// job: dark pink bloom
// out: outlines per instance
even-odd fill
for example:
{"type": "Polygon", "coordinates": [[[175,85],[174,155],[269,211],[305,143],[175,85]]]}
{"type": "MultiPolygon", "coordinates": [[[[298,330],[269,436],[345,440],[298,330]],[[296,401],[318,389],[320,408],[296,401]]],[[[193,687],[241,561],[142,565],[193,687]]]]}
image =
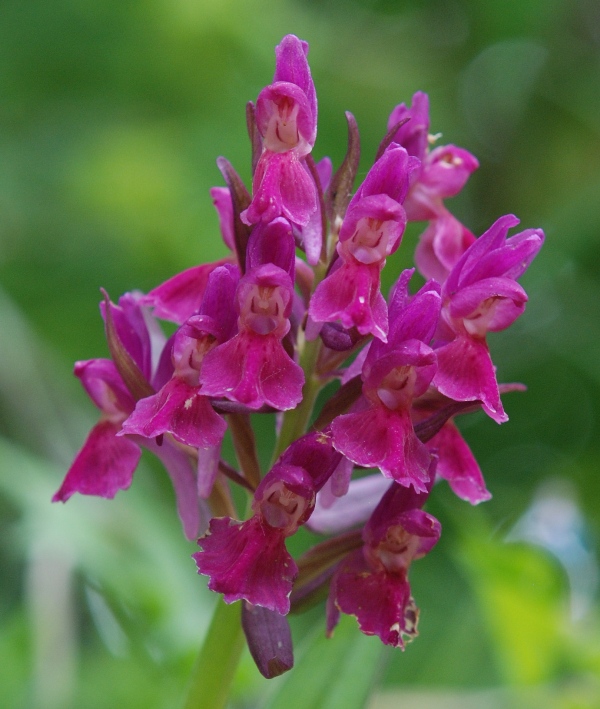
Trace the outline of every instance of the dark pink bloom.
{"type": "MultiPolygon", "coordinates": [[[[100,421],[92,430],[69,470],[60,488],[54,496],[53,501],[65,501],[76,492],[84,494],[113,498],[118,491],[129,487],[141,453],[139,446],[129,440],[116,438],[123,422],[135,407],[135,401],[112,361],[104,359],[95,359],[76,363],[74,370],[90,398],[101,413],[100,421]]],[[[139,305],[139,299],[131,294],[126,294],[120,298],[118,306],[109,302],[111,318],[120,341],[145,379],[150,382],[152,378],[152,343],[147,322],[139,305]]],[[[103,301],[100,307],[102,315],[106,318],[106,306],[103,301]]]]}
{"type": "Polygon", "coordinates": [[[420,271],[426,278],[434,278],[442,284],[448,273],[475,238],[445,207],[444,200],[459,193],[474,170],[478,169],[478,161],[471,153],[453,145],[440,146],[429,151],[429,142],[436,139],[429,136],[429,102],[426,94],[418,91],[413,97],[412,107],[407,108],[403,103],[394,109],[388,121],[389,131],[398,121],[410,119],[397,130],[393,140],[405,147],[410,155],[417,157],[421,162],[420,170],[413,177],[410,190],[404,204],[409,221],[430,220],[430,225],[421,237],[415,256],[415,260],[420,271]]]}
{"type": "Polygon", "coordinates": [[[213,270],[210,275],[199,313],[189,318],[185,325],[180,328],[174,337],[172,349],[173,376],[156,394],[139,400],[132,415],[124,422],[121,434],[135,434],[148,438],[154,438],[165,433],[170,433],[181,442],[196,448],[219,447],[226,428],[226,422],[213,409],[208,398],[203,394],[199,379],[205,354],[231,336],[235,326],[235,312],[233,308],[233,301],[239,277],[239,271],[236,266],[226,265],[213,270]]]}
{"type": "Polygon", "coordinates": [[[334,447],[356,464],[368,467],[379,467],[384,475],[403,485],[412,485],[418,491],[424,491],[429,483],[430,454],[415,435],[411,418],[411,402],[426,391],[435,373],[436,357],[429,344],[438,323],[440,306],[439,286],[433,282],[426,284],[412,299],[408,295],[408,281],[413,271],[405,271],[392,295],[390,309],[392,316],[388,343],[373,341],[365,360],[362,371],[363,386],[362,395],[348,414],[336,417],[331,426],[334,447]]]}
{"type": "Polygon", "coordinates": [[[298,568],[285,548],[285,539],[295,533],[300,525],[304,524],[314,509],[316,493],[325,482],[339,459],[339,455],[333,450],[327,434],[308,434],[291,445],[257,488],[252,505],[254,516],[245,522],[236,522],[228,518],[212,519],[208,534],[198,541],[203,550],[193,555],[200,573],[210,576],[209,589],[225,594],[223,599],[229,603],[242,599],[285,615],[289,610],[289,596],[298,568]]]}
{"type": "Polygon", "coordinates": [[[285,615],[289,610],[289,595],[298,569],[285,547],[285,539],[295,533],[300,525],[305,523],[314,509],[316,494],[330,476],[341,456],[332,448],[329,436],[324,433],[312,433],[304,436],[293,443],[284,453],[256,490],[252,506],[254,516],[246,522],[236,522],[228,518],[215,519],[211,521],[209,533],[198,541],[203,550],[193,555],[200,573],[210,576],[209,589],[223,593],[227,603],[242,599],[285,615]]]}
{"type": "Polygon", "coordinates": [[[122,423],[133,409],[135,402],[126,388],[112,361],[104,359],[76,362],[74,371],[94,403],[101,410],[101,419],[93,428],[70,468],[60,488],[53,497],[53,501],[66,501],[76,492],[88,495],[95,495],[111,499],[118,491],[129,487],[141,455],[140,447],[128,439],[123,439],[116,436],[122,423]]]}
{"type": "Polygon", "coordinates": [[[410,191],[405,201],[405,208],[409,221],[427,220],[435,218],[444,212],[443,200],[458,194],[474,170],[478,168],[479,163],[473,155],[464,149],[452,145],[440,146],[429,152],[429,99],[422,91],[414,94],[411,107],[401,104],[395,107],[388,120],[388,131],[401,120],[410,119],[395,132],[393,140],[404,147],[409,154],[418,158],[421,163],[421,169],[413,178],[410,191]]]}
{"type": "Polygon", "coordinates": [[[302,369],[294,362],[283,347],[282,340],[290,330],[289,316],[294,295],[292,281],[288,273],[278,266],[267,263],[251,270],[241,279],[237,291],[238,322],[239,332],[234,338],[218,346],[206,355],[200,378],[205,396],[224,397],[241,403],[255,410],[266,404],[280,410],[286,410],[295,407],[301,399],[304,376],[302,369]]]}
{"type": "Polygon", "coordinates": [[[257,165],[253,180],[253,199],[247,210],[242,213],[242,218],[248,225],[261,221],[269,222],[281,215],[300,226],[307,225],[312,215],[317,209],[317,197],[315,184],[304,164],[304,158],[311,152],[316,136],[317,103],[315,90],[307,60],[308,44],[291,35],[287,35],[276,49],[276,68],[273,83],[263,89],[258,96],[256,107],[256,125],[262,139],[263,151],[257,165]]]}
{"type": "Polygon", "coordinates": [[[414,182],[405,203],[408,217],[410,221],[416,221],[435,218],[445,211],[443,200],[454,196],[460,192],[473,172],[478,168],[479,164],[475,157],[467,151],[454,145],[440,146],[429,152],[423,160],[420,175],[414,182]]]}
{"type": "Polygon", "coordinates": [[[310,316],[314,322],[331,322],[339,320],[344,328],[356,327],[361,335],[371,334],[383,341],[387,339],[388,320],[386,304],[380,292],[380,274],[387,257],[398,248],[406,225],[406,218],[402,203],[407,193],[410,175],[417,167],[418,163],[410,158],[403,148],[392,144],[369,172],[365,180],[350,202],[340,231],[337,251],[340,258],[330,273],[318,286],[312,298],[309,311],[310,316]]]}
{"type": "Polygon", "coordinates": [[[516,281],[525,271],[541,247],[544,239],[543,231],[530,228],[507,239],[508,230],[519,223],[516,217],[509,215],[499,219],[478,239],[470,246],[451,271],[442,289],[442,316],[437,335],[438,341],[437,349],[438,367],[434,383],[441,393],[457,401],[481,400],[484,411],[498,423],[508,420],[501,402],[494,368],[485,339],[487,333],[505,329],[524,311],[527,298],[525,291],[516,281]]]}
{"type": "MultiPolygon", "coordinates": [[[[110,360],[97,359],[76,363],[74,372],[101,413],[100,420],[92,430],[67,473],[61,486],[52,501],[66,501],[75,493],[113,498],[118,491],[129,487],[141,455],[140,444],[150,449],[163,461],[175,489],[178,510],[187,538],[195,538],[203,525],[202,517],[207,512],[198,501],[196,490],[196,475],[187,456],[166,442],[160,447],[151,441],[121,437],[119,433],[123,423],[133,411],[136,402],[126,386],[114,363],[110,360]]],[[[153,373],[152,350],[153,339],[160,345],[162,339],[154,334],[154,324],[143,312],[135,296],[127,294],[120,299],[118,306],[109,303],[112,319],[120,342],[146,381],[156,381],[159,374],[153,373]]],[[[101,309],[104,314],[106,307],[103,302],[101,309]]]]}
{"type": "Polygon", "coordinates": [[[327,613],[328,634],[332,633],[339,619],[340,612],[356,616],[361,631],[368,635],[376,635],[386,644],[404,649],[406,637],[409,641],[417,635],[418,610],[412,597],[408,577],[408,570],[412,561],[426,555],[440,539],[441,526],[436,519],[421,509],[429,493],[429,488],[420,494],[392,482],[364,528],[363,535],[364,545],[341,562],[331,582],[327,613]]]}

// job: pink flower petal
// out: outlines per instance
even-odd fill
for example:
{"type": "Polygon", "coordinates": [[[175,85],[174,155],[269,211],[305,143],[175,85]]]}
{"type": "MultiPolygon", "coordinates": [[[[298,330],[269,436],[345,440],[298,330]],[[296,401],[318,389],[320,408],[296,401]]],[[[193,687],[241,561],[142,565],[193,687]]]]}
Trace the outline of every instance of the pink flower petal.
{"type": "Polygon", "coordinates": [[[426,491],[429,480],[430,455],[414,433],[409,411],[402,409],[392,411],[383,406],[372,406],[366,410],[337,417],[332,424],[333,441],[334,447],[355,463],[368,467],[379,467],[384,475],[405,486],[413,485],[416,491],[426,491]]]}
{"type": "Polygon", "coordinates": [[[432,383],[446,396],[457,401],[481,401],[484,411],[499,424],[508,420],[500,399],[494,367],[485,340],[458,335],[455,340],[435,350],[438,362],[438,370],[432,383]]]}
{"type": "Polygon", "coordinates": [[[265,150],[258,162],[253,181],[253,199],[247,210],[241,213],[242,220],[249,225],[262,221],[269,222],[281,216],[301,226],[306,225],[317,208],[316,187],[311,177],[293,150],[283,153],[276,153],[265,150]]]}
{"type": "Polygon", "coordinates": [[[241,403],[253,409],[257,409],[266,404],[280,410],[287,410],[293,408],[301,401],[304,376],[302,369],[291,359],[276,336],[268,335],[260,335],[250,331],[244,331],[231,340],[210,351],[205,357],[201,375],[204,394],[215,397],[224,397],[241,403]]]}
{"type": "Polygon", "coordinates": [[[51,501],[66,501],[76,492],[86,495],[93,495],[112,499],[119,490],[127,489],[132,482],[133,474],[141,456],[141,451],[138,445],[125,438],[121,438],[116,435],[122,426],[104,419],[92,428],[82,448],[77,455],[61,486],[51,501]]]}
{"type": "Polygon", "coordinates": [[[383,342],[387,340],[388,323],[387,306],[379,290],[381,265],[377,264],[366,265],[352,260],[331,273],[319,284],[311,300],[308,314],[316,322],[333,322],[339,319],[344,328],[356,327],[362,335],[372,334],[383,342]]]}
{"type": "Polygon", "coordinates": [[[190,268],[174,276],[155,288],[140,299],[140,304],[154,307],[154,316],[182,324],[200,308],[210,273],[217,267],[233,261],[232,256],[219,261],[190,268]]]}
{"type": "Polygon", "coordinates": [[[208,587],[212,590],[223,594],[225,602],[230,603],[242,599],[250,603],[270,609],[284,615],[290,611],[289,595],[298,569],[285,547],[285,538],[281,531],[271,527],[256,516],[245,522],[238,523],[228,518],[214,518],[210,524],[209,533],[198,541],[203,550],[193,554],[199,573],[210,577],[208,587]]]}
{"type": "Polygon", "coordinates": [[[487,489],[479,466],[467,444],[454,424],[450,421],[426,444],[429,449],[437,452],[438,458],[436,473],[442,478],[446,479],[457,496],[475,505],[492,497],[487,489]]]}
{"type": "Polygon", "coordinates": [[[138,401],[135,410],[123,424],[122,434],[135,434],[148,438],[153,438],[167,432],[172,433],[176,439],[192,447],[207,448],[219,444],[227,427],[224,419],[215,412],[206,396],[203,396],[199,388],[190,386],[178,377],[174,377],[155,395],[138,401]]]}
{"type": "Polygon", "coordinates": [[[417,634],[418,611],[411,596],[410,587],[405,574],[392,574],[384,571],[374,572],[364,562],[362,550],[357,550],[343,563],[332,581],[332,591],[335,595],[335,603],[342,612],[356,617],[361,631],[368,635],[377,635],[385,644],[404,649],[405,642],[404,638],[413,639],[417,634]]]}

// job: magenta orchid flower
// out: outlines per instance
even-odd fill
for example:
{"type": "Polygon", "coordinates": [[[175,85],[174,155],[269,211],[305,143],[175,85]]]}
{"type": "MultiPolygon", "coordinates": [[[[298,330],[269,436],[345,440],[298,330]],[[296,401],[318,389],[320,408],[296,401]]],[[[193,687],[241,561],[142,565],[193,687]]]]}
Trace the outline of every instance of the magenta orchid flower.
{"type": "Polygon", "coordinates": [[[356,464],[368,467],[379,467],[384,475],[403,485],[412,485],[418,491],[424,491],[429,483],[430,454],[416,436],[411,418],[411,402],[426,391],[436,371],[436,356],[429,344],[437,325],[440,309],[439,287],[433,282],[428,283],[411,299],[408,294],[408,283],[413,271],[405,271],[392,295],[390,335],[386,344],[373,340],[362,369],[362,396],[348,414],[336,417],[331,426],[334,447],[356,464]]]}
{"type": "Polygon", "coordinates": [[[429,494],[429,488],[420,493],[393,483],[382,498],[363,530],[363,546],[351,554],[341,562],[331,582],[327,613],[327,632],[332,634],[341,612],[355,616],[363,633],[378,636],[385,644],[404,649],[406,640],[412,640],[417,634],[418,610],[412,597],[407,573],[413,560],[421,558],[430,552],[440,538],[441,525],[434,517],[421,509],[429,494]]]}
{"type": "Polygon", "coordinates": [[[208,352],[200,378],[204,396],[223,397],[257,410],[265,405],[281,410],[292,409],[301,400],[305,374],[285,350],[282,341],[290,330],[290,316],[293,304],[294,243],[290,224],[284,219],[277,219],[267,225],[257,225],[248,243],[248,270],[237,286],[236,301],[239,314],[237,335],[208,352]]]}
{"type": "Polygon", "coordinates": [[[509,215],[499,219],[477,240],[467,250],[450,273],[442,288],[442,318],[438,329],[436,353],[438,361],[438,369],[433,382],[441,393],[457,401],[481,401],[483,410],[499,424],[507,420],[500,398],[495,372],[486,341],[486,333],[506,329],[524,311],[527,298],[525,291],[516,281],[525,271],[542,246],[544,235],[540,229],[528,229],[507,239],[508,229],[520,223],[516,217],[509,215]]]}
{"type": "Polygon", "coordinates": [[[276,49],[276,68],[273,83],[263,89],[258,96],[256,107],[256,125],[262,140],[262,152],[255,171],[253,181],[253,198],[247,210],[242,213],[242,219],[250,225],[262,220],[268,223],[280,215],[301,226],[307,225],[312,215],[317,209],[317,196],[315,184],[305,164],[305,158],[312,150],[316,137],[317,105],[316,94],[307,60],[308,44],[291,35],[287,35],[276,49]]]}
{"type": "Polygon", "coordinates": [[[193,555],[200,574],[209,575],[209,589],[222,593],[227,604],[241,599],[284,615],[289,611],[289,596],[298,568],[285,547],[285,539],[295,533],[309,518],[315,506],[316,494],[324,485],[340,458],[326,435],[308,434],[290,446],[271,470],[263,479],[255,492],[252,504],[253,516],[245,522],[237,522],[229,518],[216,518],[211,521],[208,533],[198,541],[203,550],[193,555]]]}
{"type": "Polygon", "coordinates": [[[179,441],[194,448],[219,447],[226,429],[226,422],[213,409],[209,400],[203,393],[199,380],[203,359],[209,351],[232,336],[235,328],[235,312],[232,306],[240,272],[235,266],[226,265],[217,268],[210,274],[199,313],[190,317],[174,336],[172,347],[173,376],[156,394],[139,400],[134,411],[123,424],[120,435],[135,434],[148,438],[154,438],[169,432],[179,441]]]}
{"type": "Polygon", "coordinates": [[[331,272],[317,287],[310,304],[309,314],[314,322],[331,322],[339,320],[344,328],[356,327],[361,335],[371,334],[385,342],[387,337],[388,325],[387,305],[380,291],[380,274],[387,257],[398,248],[406,225],[406,217],[402,203],[407,193],[411,174],[418,168],[418,161],[410,158],[403,148],[392,144],[375,164],[350,203],[340,230],[337,252],[339,257],[331,272]]]}
{"type": "Polygon", "coordinates": [[[101,412],[101,419],[92,429],[82,448],[77,455],[60,488],[53,497],[53,501],[67,501],[75,492],[112,499],[118,491],[129,487],[141,455],[140,447],[131,440],[117,437],[123,422],[135,407],[135,401],[125,386],[113,362],[105,359],[94,359],[75,363],[74,374],[79,378],[89,397],[101,412]]]}
{"type": "MultiPolygon", "coordinates": [[[[120,435],[124,422],[135,408],[136,402],[113,361],[104,358],[75,363],[75,372],[93,402],[101,412],[100,420],[92,429],[52,500],[66,502],[75,492],[112,499],[118,491],[128,489],[141,455],[140,445],[151,449],[162,461],[172,481],[176,494],[178,510],[187,538],[195,538],[203,527],[207,511],[198,500],[196,474],[187,455],[165,442],[162,447],[136,436],[128,438],[120,435]]],[[[106,314],[106,307],[110,308],[110,317],[120,342],[146,382],[160,382],[165,370],[159,366],[154,367],[152,361],[153,339],[157,338],[153,327],[149,331],[147,318],[139,305],[139,298],[128,293],[120,299],[119,305],[102,303],[102,312],[106,314]]],[[[159,337],[155,344],[160,346],[165,340],[159,337]]]]}
{"type": "Polygon", "coordinates": [[[388,121],[388,130],[392,131],[395,125],[402,123],[392,138],[407,150],[409,154],[419,159],[421,166],[411,183],[411,187],[404,204],[409,221],[430,220],[430,225],[422,235],[415,256],[416,265],[425,278],[435,278],[439,283],[443,283],[449,271],[476,237],[449,212],[444,203],[445,199],[452,197],[460,192],[470,176],[479,166],[477,159],[469,152],[453,145],[439,146],[430,151],[428,145],[438,137],[429,135],[429,100],[426,94],[418,91],[413,97],[411,108],[402,103],[392,111],[388,121]]]}
{"type": "Polygon", "coordinates": [[[430,135],[429,102],[428,96],[422,92],[416,92],[413,97],[411,107],[401,104],[395,107],[388,120],[388,130],[392,130],[395,125],[404,121],[393,135],[393,140],[404,147],[410,155],[415,157],[420,161],[421,167],[419,173],[414,176],[405,204],[408,220],[413,221],[428,220],[440,215],[444,211],[443,200],[459,193],[472,173],[479,165],[477,159],[467,151],[452,145],[440,146],[429,152],[430,135]]]}

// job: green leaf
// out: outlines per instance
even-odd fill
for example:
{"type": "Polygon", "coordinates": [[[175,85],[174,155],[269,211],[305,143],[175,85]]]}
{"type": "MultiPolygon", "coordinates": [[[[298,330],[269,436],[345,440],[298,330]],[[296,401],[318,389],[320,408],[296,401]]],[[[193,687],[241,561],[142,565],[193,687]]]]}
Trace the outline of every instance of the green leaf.
{"type": "Polygon", "coordinates": [[[548,555],[538,548],[518,543],[496,543],[482,535],[477,538],[472,536],[467,540],[460,556],[464,567],[469,575],[488,625],[500,666],[509,684],[532,684],[547,681],[554,677],[563,658],[562,648],[566,639],[565,628],[565,600],[563,586],[557,566],[548,555]]]}

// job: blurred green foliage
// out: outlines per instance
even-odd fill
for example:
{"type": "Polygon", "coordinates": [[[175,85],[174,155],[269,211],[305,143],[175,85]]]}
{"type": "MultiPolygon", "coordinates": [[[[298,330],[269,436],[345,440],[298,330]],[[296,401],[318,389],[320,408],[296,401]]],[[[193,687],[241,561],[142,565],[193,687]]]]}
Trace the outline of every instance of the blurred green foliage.
{"type": "MultiPolygon", "coordinates": [[[[107,354],[97,306],[101,284],[114,297],[129,289],[147,290],[177,271],[225,253],[207,188],[221,182],[214,158],[225,154],[247,180],[251,171],[243,108],[272,77],[274,45],[289,31],[309,41],[320,112],[316,158],[329,154],[338,165],[345,151],[344,109],[354,112],[361,130],[364,175],[382,137],[390,109],[420,89],[431,95],[432,130],[477,154],[482,164],[463,194],[448,206],[478,235],[501,214],[516,212],[525,227],[544,227],[548,242],[523,281],[531,300],[523,319],[490,341],[501,381],[525,381],[529,392],[505,398],[511,421],[500,428],[478,413],[464,422],[463,430],[482,466],[493,500],[474,510],[440,485],[428,506],[445,527],[439,549],[411,569],[413,592],[421,609],[420,638],[403,653],[386,651],[346,621],[329,644],[323,639],[323,608],[292,619],[298,646],[296,672],[267,684],[246,655],[237,677],[235,707],[363,707],[375,680],[386,689],[369,706],[459,707],[582,709],[600,706],[600,653],[596,553],[599,541],[600,355],[600,6],[593,0],[278,0],[76,0],[5,0],[0,6],[0,286],[0,705],[9,709],[161,708],[178,704],[214,601],[188,558],[194,547],[181,536],[166,475],[145,458],[132,489],[112,502],[77,497],[63,507],[48,503],[96,413],[69,374],[73,361],[107,354]],[[557,484],[554,500],[570,502],[579,526],[566,528],[559,503],[550,523],[555,552],[514,533],[542,486],[557,484]],[[558,549],[576,542],[571,554],[587,552],[589,563],[579,575],[584,602],[574,610],[575,583],[558,549]]],[[[387,285],[410,260],[419,229],[414,227],[386,269],[387,285]]],[[[260,459],[270,457],[267,434],[260,459]]]]}

